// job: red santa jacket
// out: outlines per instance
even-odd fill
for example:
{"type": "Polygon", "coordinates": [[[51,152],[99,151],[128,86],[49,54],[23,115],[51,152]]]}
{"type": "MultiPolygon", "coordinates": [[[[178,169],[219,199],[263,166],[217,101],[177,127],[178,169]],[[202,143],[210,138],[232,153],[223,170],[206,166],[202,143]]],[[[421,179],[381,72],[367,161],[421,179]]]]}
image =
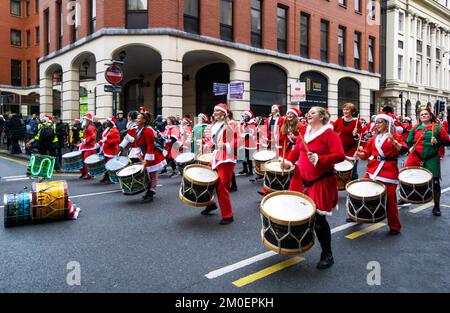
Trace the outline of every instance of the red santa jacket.
{"type": "Polygon", "coordinates": [[[105,129],[102,135],[102,139],[98,143],[102,148],[103,146],[103,152],[106,157],[113,157],[117,155],[119,151],[120,135],[119,130],[115,127],[111,127],[113,128],[109,128],[105,129]]]}
{"type": "Polygon", "coordinates": [[[279,145],[279,139],[281,126],[282,126],[284,121],[284,117],[280,116],[276,117],[270,116],[270,117],[266,119],[265,124],[266,129],[265,131],[267,135],[266,139],[268,148],[275,148],[282,149],[282,145],[280,148],[279,145]]]}
{"type": "Polygon", "coordinates": [[[210,151],[213,151],[212,162],[212,169],[214,169],[218,166],[223,163],[236,163],[237,156],[236,152],[237,146],[237,137],[234,130],[232,126],[227,125],[223,122],[217,122],[211,126],[211,135],[206,138],[206,145],[210,151]]]}
{"type": "Polygon", "coordinates": [[[166,163],[163,153],[158,150],[154,147],[156,133],[154,129],[150,127],[147,127],[142,130],[136,130],[136,135],[138,136],[134,142],[134,146],[140,148],[141,152],[144,156],[146,164],[146,168],[149,173],[157,171],[163,168],[166,163]]]}
{"type": "Polygon", "coordinates": [[[356,118],[355,118],[349,123],[344,124],[344,120],[342,116],[336,120],[334,125],[334,129],[338,134],[342,143],[346,156],[354,157],[358,143],[358,139],[353,136],[353,130],[357,127],[357,133],[361,135],[362,131],[361,123],[358,122],[356,118]]]}
{"type": "Polygon", "coordinates": [[[248,150],[255,150],[256,148],[256,126],[255,121],[254,119],[250,119],[249,121],[242,120],[240,124],[240,136],[244,143],[244,148],[248,150]]]}
{"type": "Polygon", "coordinates": [[[311,135],[310,134],[311,129],[308,125],[304,135],[304,139],[310,152],[318,154],[318,160],[316,165],[314,165],[310,162],[304,145],[300,139],[298,139],[294,147],[286,159],[293,163],[297,162],[297,168],[299,171],[302,178],[308,181],[313,181],[330,172],[334,169],[334,164],[339,163],[345,160],[345,155],[340,141],[338,140],[339,136],[333,131],[333,126],[330,124],[326,124],[318,131],[311,135]]]}
{"type": "Polygon", "coordinates": [[[82,142],[79,148],[80,151],[86,151],[95,150],[96,148],[96,143],[97,131],[95,127],[96,126],[90,125],[83,131],[83,137],[80,142],[82,142]]]}
{"type": "Polygon", "coordinates": [[[278,143],[279,151],[279,156],[282,156],[283,152],[283,145],[285,145],[286,149],[286,155],[288,155],[296,144],[299,139],[299,134],[300,134],[304,135],[306,131],[306,126],[303,124],[299,122],[297,126],[297,133],[293,136],[289,136],[289,134],[283,134],[282,132],[282,128],[280,128],[279,145],[278,143]]]}
{"type": "MultiPolygon", "coordinates": [[[[391,140],[387,139],[387,134],[383,135],[379,134],[371,138],[364,149],[362,151],[366,154],[361,160],[369,160],[368,162],[367,173],[371,179],[392,184],[398,184],[398,179],[399,171],[397,163],[397,159],[400,153],[395,147],[391,140]]],[[[394,133],[393,138],[399,142],[403,147],[408,148],[402,136],[394,133]]]]}
{"type": "Polygon", "coordinates": [[[167,158],[175,158],[177,153],[173,153],[172,148],[175,142],[178,142],[180,139],[180,131],[178,127],[179,126],[173,125],[170,126],[168,125],[165,130],[163,134],[165,137],[165,145],[164,150],[167,151],[167,158]]]}

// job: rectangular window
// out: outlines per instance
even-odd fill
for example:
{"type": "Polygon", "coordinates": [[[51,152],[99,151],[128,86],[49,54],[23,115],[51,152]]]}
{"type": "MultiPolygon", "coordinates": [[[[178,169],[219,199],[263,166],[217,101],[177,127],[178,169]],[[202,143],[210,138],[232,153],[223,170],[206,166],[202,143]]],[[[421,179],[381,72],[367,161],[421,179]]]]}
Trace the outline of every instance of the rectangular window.
{"type": "Polygon", "coordinates": [[[56,3],[57,7],[57,11],[56,16],[57,22],[56,26],[58,34],[57,39],[58,37],[57,48],[58,50],[62,48],[63,27],[63,20],[62,3],[63,2],[59,1],[56,3]]]}
{"type": "Polygon", "coordinates": [[[431,46],[429,45],[427,45],[427,53],[426,53],[428,58],[432,57],[431,56],[431,46]]]}
{"type": "Polygon", "coordinates": [[[441,60],[441,50],[438,48],[436,48],[436,58],[437,60],[441,60]]]}
{"type": "Polygon", "coordinates": [[[399,49],[403,49],[404,47],[404,42],[400,40],[398,42],[398,47],[399,49]]]}
{"type": "Polygon", "coordinates": [[[416,31],[418,40],[423,38],[423,33],[422,22],[419,18],[417,21],[416,31]]]}
{"type": "Polygon", "coordinates": [[[309,58],[309,15],[303,14],[302,12],[301,17],[301,29],[300,31],[301,35],[300,42],[301,44],[300,49],[300,53],[302,57],[309,58]]]}
{"type": "Polygon", "coordinates": [[[355,0],[354,3],[354,9],[355,11],[360,13],[361,11],[361,0],[355,0]]]}
{"type": "Polygon", "coordinates": [[[354,37],[354,67],[355,69],[359,69],[361,68],[360,59],[360,47],[361,35],[359,32],[355,32],[354,37]]]}
{"type": "Polygon", "coordinates": [[[46,56],[50,51],[50,36],[49,17],[49,11],[48,9],[44,11],[44,41],[45,43],[44,50],[45,48],[44,53],[46,56]]]}
{"type": "Polygon", "coordinates": [[[346,0],[339,0],[339,5],[344,6],[346,6],[346,0]]]}
{"type": "Polygon", "coordinates": [[[402,55],[398,55],[398,60],[397,75],[397,79],[399,80],[403,80],[403,57],[402,55]]]}
{"type": "Polygon", "coordinates": [[[233,1],[231,0],[221,0],[221,14],[220,29],[221,39],[229,41],[233,41],[233,1]]]}
{"type": "Polygon", "coordinates": [[[17,16],[21,16],[21,0],[10,0],[10,14],[13,15],[17,16]]]}
{"type": "Polygon", "coordinates": [[[38,45],[40,41],[40,29],[41,28],[37,27],[35,29],[35,41],[36,45],[38,45]]]}
{"type": "Polygon", "coordinates": [[[31,45],[31,34],[30,30],[27,30],[26,33],[26,46],[28,49],[31,45]]]}
{"type": "Polygon", "coordinates": [[[39,1],[41,0],[35,0],[35,13],[39,13],[39,1]]]}
{"type": "Polygon", "coordinates": [[[287,39],[286,41],[287,35],[287,9],[281,7],[277,7],[277,45],[278,51],[282,53],[286,53],[287,51],[287,39]]]}
{"type": "Polygon", "coordinates": [[[40,78],[39,63],[39,58],[36,58],[35,62],[36,74],[36,82],[39,86],[40,82],[40,78]]]}
{"type": "Polygon", "coordinates": [[[416,45],[416,52],[418,53],[422,53],[423,48],[422,44],[422,40],[417,40],[416,45]]]}
{"type": "Polygon", "coordinates": [[[339,63],[341,66],[345,66],[345,28],[343,27],[339,27],[338,30],[338,49],[339,59],[339,63]]]}
{"type": "Polygon", "coordinates": [[[329,23],[326,21],[321,20],[321,29],[320,27],[321,34],[321,40],[320,53],[321,61],[326,62],[328,62],[328,39],[329,27],[329,23]]]}
{"type": "Polygon", "coordinates": [[[29,59],[27,62],[27,69],[26,67],[27,75],[27,86],[30,86],[31,84],[31,62],[29,59]]]}
{"type": "Polygon", "coordinates": [[[185,31],[190,33],[199,34],[200,30],[199,25],[199,1],[197,0],[184,0],[184,29],[185,31]]]}
{"type": "Polygon", "coordinates": [[[72,7],[73,13],[71,12],[74,16],[75,23],[74,24],[72,27],[71,36],[71,42],[73,43],[77,41],[78,39],[79,20],[80,16],[79,15],[78,7],[78,3],[79,2],[75,1],[75,5],[72,5],[72,7]]]}
{"type": "Polygon", "coordinates": [[[148,28],[148,13],[147,0],[127,0],[127,19],[126,28],[131,29],[139,29],[148,28]]]}
{"type": "Polygon", "coordinates": [[[30,16],[30,0],[27,0],[26,3],[26,16],[30,16]]]}
{"type": "Polygon", "coordinates": [[[20,47],[22,46],[21,41],[21,31],[19,30],[13,30],[12,28],[11,33],[11,45],[16,47],[20,47]]]}
{"type": "Polygon", "coordinates": [[[372,0],[368,0],[367,5],[368,13],[369,17],[373,20],[375,20],[376,15],[375,12],[376,11],[375,8],[375,2],[372,0]]]}
{"type": "Polygon", "coordinates": [[[92,34],[96,32],[96,1],[98,0],[90,0],[90,34],[92,34]]]}
{"type": "Polygon", "coordinates": [[[260,48],[262,47],[262,41],[261,43],[262,33],[262,25],[261,0],[252,0],[251,5],[251,42],[252,46],[260,48]]]}
{"type": "Polygon", "coordinates": [[[374,56],[375,46],[375,38],[371,37],[369,37],[368,48],[368,59],[369,71],[371,72],[375,72],[374,66],[375,54],[374,56]]]}
{"type": "Polygon", "coordinates": [[[398,32],[403,33],[404,31],[404,13],[400,11],[398,13],[398,32]]]}
{"type": "Polygon", "coordinates": [[[22,79],[21,68],[22,62],[19,60],[11,60],[11,85],[16,86],[21,86],[22,84],[22,79]]]}
{"type": "Polygon", "coordinates": [[[416,62],[416,80],[415,80],[417,84],[420,84],[422,81],[421,76],[422,78],[421,71],[421,62],[422,61],[418,60],[416,62]]]}

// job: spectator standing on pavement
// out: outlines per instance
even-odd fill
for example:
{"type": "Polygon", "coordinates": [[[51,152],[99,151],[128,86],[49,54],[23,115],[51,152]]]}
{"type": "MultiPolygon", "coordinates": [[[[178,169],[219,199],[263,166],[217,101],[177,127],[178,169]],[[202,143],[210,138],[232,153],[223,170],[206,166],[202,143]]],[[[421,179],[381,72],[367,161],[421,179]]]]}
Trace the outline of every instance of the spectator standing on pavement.
{"type": "MultiPolygon", "coordinates": [[[[56,127],[52,121],[52,117],[48,116],[44,116],[41,120],[41,122],[38,126],[38,130],[36,135],[34,139],[38,144],[38,148],[39,154],[52,156],[58,159],[57,151],[58,143],[58,138],[56,134],[56,127]]],[[[58,171],[60,170],[59,162],[55,162],[55,170],[58,171]]]]}
{"type": "Polygon", "coordinates": [[[55,116],[53,119],[55,124],[55,133],[58,141],[56,147],[57,154],[59,167],[63,166],[62,165],[62,149],[64,148],[64,144],[66,136],[66,130],[65,126],[59,117],[55,116]]]}
{"type": "Polygon", "coordinates": [[[22,115],[13,114],[12,119],[8,122],[8,126],[11,138],[12,144],[12,149],[11,154],[20,154],[23,152],[22,151],[19,144],[19,140],[25,140],[26,138],[26,127],[23,120],[22,119],[22,115]]]}
{"type": "Polygon", "coordinates": [[[157,115],[156,119],[154,124],[156,129],[157,130],[162,133],[163,131],[164,133],[167,124],[166,123],[163,119],[162,115],[157,115]]]}
{"type": "Polygon", "coordinates": [[[102,139],[103,127],[102,123],[99,121],[97,117],[94,117],[93,121],[94,123],[94,125],[97,131],[96,140],[97,142],[101,140],[102,139]]]}
{"type": "Polygon", "coordinates": [[[117,130],[119,131],[121,140],[123,140],[123,139],[127,133],[127,119],[124,118],[124,112],[120,110],[119,112],[118,110],[118,116],[116,124],[117,130]]]}
{"type": "Polygon", "coordinates": [[[2,136],[5,126],[6,122],[3,116],[4,115],[0,115],[0,146],[3,143],[2,136]]]}
{"type": "Polygon", "coordinates": [[[74,123],[71,128],[70,130],[72,134],[71,136],[70,145],[70,152],[72,152],[77,146],[81,141],[82,134],[82,130],[80,121],[79,119],[75,119],[74,123]]]}

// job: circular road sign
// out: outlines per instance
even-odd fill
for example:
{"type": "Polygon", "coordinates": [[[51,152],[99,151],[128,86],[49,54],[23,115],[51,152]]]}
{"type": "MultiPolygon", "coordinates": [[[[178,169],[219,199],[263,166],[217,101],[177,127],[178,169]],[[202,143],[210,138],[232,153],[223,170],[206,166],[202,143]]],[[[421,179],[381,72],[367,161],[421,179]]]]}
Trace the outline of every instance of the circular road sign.
{"type": "Polygon", "coordinates": [[[108,67],[105,72],[105,77],[107,81],[111,84],[115,85],[120,83],[123,79],[123,73],[120,67],[116,65],[112,65],[108,67]]]}

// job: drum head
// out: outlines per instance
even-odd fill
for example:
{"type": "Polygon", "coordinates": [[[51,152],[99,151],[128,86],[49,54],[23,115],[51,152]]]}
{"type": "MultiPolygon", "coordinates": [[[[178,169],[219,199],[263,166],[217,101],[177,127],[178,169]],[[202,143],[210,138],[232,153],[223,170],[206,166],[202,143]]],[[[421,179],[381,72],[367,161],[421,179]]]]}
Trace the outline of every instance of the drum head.
{"type": "Polygon", "coordinates": [[[402,182],[413,185],[416,184],[425,184],[431,180],[433,179],[432,173],[425,169],[421,168],[405,168],[400,172],[399,176],[399,180],[402,182]]]}
{"type": "Polygon", "coordinates": [[[277,153],[274,151],[268,150],[264,150],[266,151],[261,151],[254,153],[253,158],[257,161],[268,161],[276,158],[277,157],[277,153]]]}
{"type": "Polygon", "coordinates": [[[132,165],[128,166],[117,173],[117,176],[120,177],[126,177],[137,173],[143,170],[143,166],[138,164],[139,165],[132,165]]]}
{"type": "Polygon", "coordinates": [[[346,191],[347,189],[348,193],[354,196],[362,198],[364,197],[366,198],[378,196],[382,194],[386,191],[386,187],[383,184],[372,181],[366,180],[362,180],[360,181],[356,181],[349,183],[346,187],[346,191]]]}
{"type": "Polygon", "coordinates": [[[214,171],[209,168],[197,165],[192,165],[190,166],[189,166],[184,169],[183,176],[184,176],[191,180],[204,183],[206,184],[209,183],[214,183],[218,178],[218,174],[214,171]]]}
{"type": "Polygon", "coordinates": [[[185,163],[189,162],[194,161],[195,157],[195,154],[190,152],[186,152],[188,153],[183,153],[176,157],[175,160],[176,163],[185,163]]]}
{"type": "Polygon", "coordinates": [[[128,158],[126,157],[117,157],[110,159],[106,164],[105,166],[108,171],[116,171],[123,168],[128,165],[128,158]]]}
{"type": "Polygon", "coordinates": [[[86,158],[85,163],[88,164],[94,164],[102,161],[106,158],[103,155],[95,154],[86,158]]]}
{"type": "MultiPolygon", "coordinates": [[[[282,173],[281,162],[279,161],[274,161],[270,162],[267,162],[265,165],[266,171],[271,172],[282,173]]],[[[293,171],[295,167],[291,163],[291,165],[290,169],[285,169],[284,172],[288,172],[293,171]]]]}
{"type": "Polygon", "coordinates": [[[204,153],[206,154],[202,154],[197,157],[197,160],[200,161],[207,163],[211,162],[212,158],[212,153],[204,153]]]}
{"type": "Polygon", "coordinates": [[[336,171],[341,172],[343,172],[350,171],[354,166],[352,162],[348,160],[343,160],[345,161],[335,164],[335,166],[334,167],[336,171]]]}
{"type": "Polygon", "coordinates": [[[83,153],[80,151],[72,151],[74,152],[70,152],[63,155],[63,158],[71,158],[76,157],[81,155],[83,153]]]}
{"type": "Polygon", "coordinates": [[[275,193],[264,198],[261,204],[261,213],[275,222],[286,225],[290,222],[292,224],[299,224],[306,220],[310,219],[315,214],[316,210],[315,206],[312,200],[299,193],[289,192],[282,192],[278,193],[275,193]]]}

